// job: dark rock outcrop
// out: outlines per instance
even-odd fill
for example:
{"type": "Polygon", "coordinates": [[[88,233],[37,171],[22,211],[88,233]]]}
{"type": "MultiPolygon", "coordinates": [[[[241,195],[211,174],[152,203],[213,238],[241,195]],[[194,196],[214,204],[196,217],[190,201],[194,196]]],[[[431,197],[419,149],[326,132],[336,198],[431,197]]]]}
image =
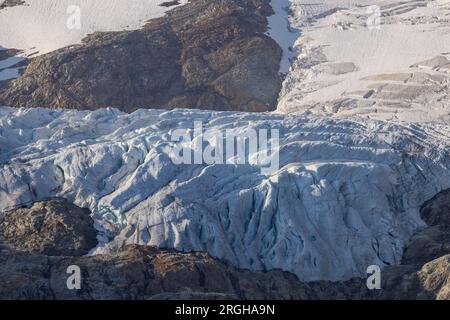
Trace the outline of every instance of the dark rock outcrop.
{"type": "Polygon", "coordinates": [[[36,254],[10,251],[6,249],[0,249],[0,299],[156,299],[160,300],[179,299],[298,299],[306,300],[323,299],[450,299],[450,255],[444,256],[425,265],[418,271],[410,266],[394,267],[383,271],[382,291],[369,291],[366,287],[366,279],[353,279],[343,283],[321,282],[302,283],[292,274],[280,271],[258,272],[236,269],[208,256],[204,253],[183,253],[161,250],[149,247],[129,246],[117,253],[91,257],[52,257],[36,254]],[[82,276],[81,290],[69,290],[66,285],[67,277],[67,268],[72,265],[80,266],[82,276]]]}
{"type": "Polygon", "coordinates": [[[421,211],[421,218],[427,223],[428,227],[421,230],[412,238],[410,243],[404,254],[403,259],[403,264],[423,264],[429,261],[433,260],[450,253],[450,190],[447,190],[440,193],[432,199],[425,203],[421,211]]]}
{"type": "Polygon", "coordinates": [[[4,1],[0,1],[0,10],[5,8],[7,7],[11,7],[21,5],[25,3],[25,1],[21,0],[2,0],[4,1]]]}
{"type": "Polygon", "coordinates": [[[21,208],[0,214],[0,243],[13,250],[40,253],[49,256],[59,256],[63,255],[74,256],[80,256],[88,253],[88,251],[97,245],[96,232],[93,226],[94,222],[90,216],[89,210],[83,209],[67,203],[59,201],[37,202],[30,208],[21,208]]]}
{"type": "Polygon", "coordinates": [[[382,290],[378,291],[377,299],[395,300],[399,299],[404,300],[450,300],[450,254],[448,254],[425,264],[419,267],[416,265],[404,265],[393,267],[389,267],[382,271],[382,290]]]}
{"type": "Polygon", "coordinates": [[[127,112],[140,108],[192,108],[217,110],[264,111],[274,110],[281,86],[281,79],[278,72],[282,51],[275,41],[263,33],[267,30],[267,17],[273,13],[268,0],[193,0],[187,5],[173,9],[164,17],[152,20],[142,29],[134,31],[95,33],[87,37],[82,45],[64,48],[30,60],[28,67],[22,76],[8,83],[0,93],[0,105],[19,107],[37,107],[91,109],[106,107],[116,107],[127,112]]]}
{"type": "Polygon", "coordinates": [[[383,288],[390,288],[387,290],[383,290],[383,298],[388,299],[437,299],[450,300],[450,189],[440,193],[424,204],[421,210],[421,217],[429,226],[419,231],[412,238],[404,253],[403,257],[402,266],[390,267],[384,270],[384,284],[383,288]]]}

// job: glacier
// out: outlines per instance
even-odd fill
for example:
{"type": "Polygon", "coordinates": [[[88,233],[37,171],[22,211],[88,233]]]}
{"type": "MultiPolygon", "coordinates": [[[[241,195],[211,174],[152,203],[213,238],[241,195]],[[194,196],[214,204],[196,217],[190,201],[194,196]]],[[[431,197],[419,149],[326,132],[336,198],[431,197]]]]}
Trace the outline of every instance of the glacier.
{"type": "Polygon", "coordinates": [[[442,190],[450,188],[450,126],[446,124],[392,123],[368,119],[336,119],[311,115],[294,116],[290,115],[219,112],[205,112],[193,110],[140,110],[128,115],[112,108],[88,111],[38,109],[18,109],[0,107],[0,211],[4,212],[16,207],[47,199],[62,198],[93,211],[101,242],[95,253],[107,252],[126,244],[135,243],[187,251],[206,251],[212,255],[236,266],[253,270],[281,269],[295,273],[301,280],[342,280],[365,275],[368,265],[394,265],[399,263],[405,246],[413,233],[425,225],[419,215],[420,206],[442,190]],[[264,176],[256,165],[175,165],[169,156],[174,144],[170,138],[172,131],[181,128],[193,128],[195,121],[201,121],[205,127],[220,130],[232,129],[240,132],[248,129],[275,128],[280,130],[280,170],[264,176]]]}

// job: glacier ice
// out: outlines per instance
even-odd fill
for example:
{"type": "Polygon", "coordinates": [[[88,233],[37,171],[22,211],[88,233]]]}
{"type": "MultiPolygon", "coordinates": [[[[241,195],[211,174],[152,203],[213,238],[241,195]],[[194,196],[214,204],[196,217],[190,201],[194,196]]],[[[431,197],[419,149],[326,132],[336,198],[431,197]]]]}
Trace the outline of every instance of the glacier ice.
{"type": "Polygon", "coordinates": [[[423,202],[450,186],[450,126],[445,124],[391,123],[367,119],[336,119],[305,115],[301,116],[221,112],[142,110],[127,115],[111,108],[91,111],[36,109],[16,109],[0,107],[0,212],[36,201],[60,197],[93,211],[98,228],[105,231],[102,245],[96,251],[100,253],[128,243],[137,243],[188,251],[205,251],[238,267],[256,270],[281,269],[295,273],[302,280],[341,280],[364,275],[367,267],[374,264],[382,266],[399,263],[403,249],[413,232],[424,225],[419,216],[419,209],[423,202]],[[251,165],[174,165],[169,156],[173,143],[170,138],[172,130],[192,127],[195,121],[202,121],[206,128],[243,130],[247,128],[280,129],[280,169],[272,175],[262,175],[258,167],[251,165]]]}

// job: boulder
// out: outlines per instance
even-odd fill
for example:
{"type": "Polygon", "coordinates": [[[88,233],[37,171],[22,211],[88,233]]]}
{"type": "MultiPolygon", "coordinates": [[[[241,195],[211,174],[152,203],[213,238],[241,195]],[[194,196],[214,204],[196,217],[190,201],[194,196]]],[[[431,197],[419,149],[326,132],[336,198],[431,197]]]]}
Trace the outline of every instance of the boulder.
{"type": "Polygon", "coordinates": [[[88,109],[92,110],[107,107],[115,107],[128,113],[140,108],[156,108],[160,109],[187,108],[217,110],[260,111],[271,111],[275,109],[281,85],[281,78],[278,72],[283,51],[273,39],[263,33],[267,30],[267,16],[273,13],[268,0],[194,0],[184,6],[173,9],[164,17],[152,20],[141,30],[117,32],[95,33],[85,38],[82,45],[68,47],[31,59],[23,75],[0,88],[0,104],[16,107],[38,107],[88,109]]]}

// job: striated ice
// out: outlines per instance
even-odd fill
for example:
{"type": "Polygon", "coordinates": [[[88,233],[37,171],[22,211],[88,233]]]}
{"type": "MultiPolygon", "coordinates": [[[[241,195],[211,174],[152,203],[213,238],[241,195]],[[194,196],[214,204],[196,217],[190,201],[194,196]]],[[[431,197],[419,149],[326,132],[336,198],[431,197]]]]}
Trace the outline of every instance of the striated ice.
{"type": "Polygon", "coordinates": [[[238,267],[256,270],[282,269],[293,272],[302,280],[341,280],[364,275],[368,265],[386,266],[399,263],[404,248],[413,232],[424,225],[419,216],[419,207],[437,193],[450,187],[450,126],[443,124],[426,124],[390,123],[366,119],[347,120],[304,116],[220,112],[140,110],[127,115],[111,108],[89,111],[34,109],[15,109],[3,107],[0,111],[0,210],[5,211],[16,206],[59,196],[93,211],[98,227],[108,231],[97,252],[103,252],[128,243],[136,243],[188,251],[205,251],[238,267]],[[169,156],[172,146],[171,131],[181,128],[193,128],[194,121],[202,121],[205,128],[244,130],[244,128],[272,128],[280,130],[280,170],[270,176],[262,175],[258,167],[250,165],[175,165],[169,156]]]}

